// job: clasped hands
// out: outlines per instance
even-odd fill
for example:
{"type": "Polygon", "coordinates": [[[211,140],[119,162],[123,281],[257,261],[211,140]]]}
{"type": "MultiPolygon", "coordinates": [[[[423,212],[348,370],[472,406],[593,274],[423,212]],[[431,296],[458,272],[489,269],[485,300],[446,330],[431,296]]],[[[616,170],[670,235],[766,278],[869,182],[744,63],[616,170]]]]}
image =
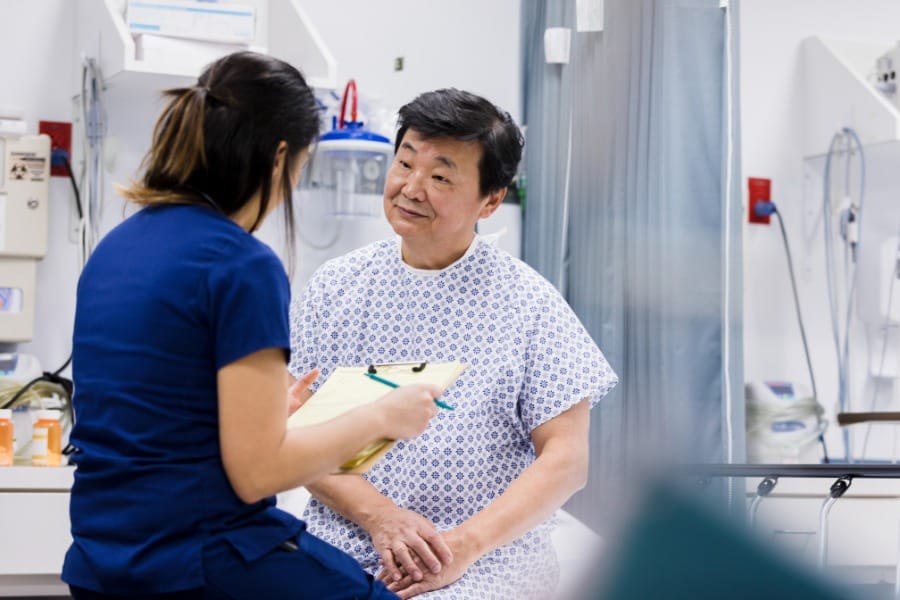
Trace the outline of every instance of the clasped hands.
{"type": "MultiPolygon", "coordinates": [[[[363,525],[369,533],[383,568],[376,578],[384,582],[388,588],[404,600],[426,592],[442,588],[458,580],[478,557],[471,546],[457,529],[439,532],[431,521],[410,510],[396,507],[387,511],[382,511],[363,525]]],[[[288,413],[293,414],[312,395],[308,388],[320,374],[317,368],[303,375],[291,384],[288,393],[288,413]]]]}
{"type": "Polygon", "coordinates": [[[459,579],[477,558],[457,530],[438,532],[431,521],[412,511],[397,507],[392,510],[381,513],[366,524],[383,568],[376,577],[403,600],[425,592],[442,588],[459,579]]]}

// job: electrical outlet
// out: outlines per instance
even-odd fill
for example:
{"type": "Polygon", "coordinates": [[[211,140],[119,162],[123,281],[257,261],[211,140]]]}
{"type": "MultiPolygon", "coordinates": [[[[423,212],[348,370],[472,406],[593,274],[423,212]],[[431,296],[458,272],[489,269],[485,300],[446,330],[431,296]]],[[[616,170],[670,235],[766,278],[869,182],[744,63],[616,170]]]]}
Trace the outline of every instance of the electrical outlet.
{"type": "Polygon", "coordinates": [[[761,216],[756,214],[755,207],[759,202],[766,202],[771,201],[771,180],[760,178],[748,178],[748,193],[749,223],[766,224],[770,224],[770,215],[761,216]]]}
{"type": "MultiPolygon", "coordinates": [[[[51,139],[51,152],[54,150],[64,150],[66,153],[70,162],[72,161],[71,152],[72,124],[67,122],[39,121],[39,133],[48,135],[51,139]]],[[[51,176],[59,176],[68,177],[69,174],[64,164],[58,165],[51,165],[51,176]]]]}

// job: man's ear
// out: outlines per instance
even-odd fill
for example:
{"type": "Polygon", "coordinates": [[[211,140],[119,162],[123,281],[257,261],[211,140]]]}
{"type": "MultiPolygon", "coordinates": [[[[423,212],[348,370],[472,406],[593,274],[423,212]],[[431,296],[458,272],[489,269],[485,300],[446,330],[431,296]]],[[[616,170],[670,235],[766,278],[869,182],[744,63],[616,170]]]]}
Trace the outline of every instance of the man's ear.
{"type": "Polygon", "coordinates": [[[486,203],[483,206],[479,214],[479,219],[487,218],[498,208],[505,198],[508,188],[504,187],[488,194],[486,203]]]}

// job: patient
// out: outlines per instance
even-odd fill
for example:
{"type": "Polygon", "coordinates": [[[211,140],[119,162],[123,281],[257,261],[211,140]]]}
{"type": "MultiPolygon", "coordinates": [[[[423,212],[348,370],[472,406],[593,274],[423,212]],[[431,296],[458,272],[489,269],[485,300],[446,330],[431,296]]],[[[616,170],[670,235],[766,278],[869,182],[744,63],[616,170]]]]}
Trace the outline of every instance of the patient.
{"type": "Polygon", "coordinates": [[[554,512],[585,483],[588,471],[589,409],[615,385],[618,377],[558,291],[531,268],[475,234],[476,222],[491,215],[503,200],[521,157],[523,138],[508,114],[481,97],[451,88],[423,94],[400,110],[394,157],[384,188],[384,212],[398,237],[369,245],[322,265],[292,308],[292,372],[298,376],[316,367],[322,370],[322,382],[336,366],[405,362],[461,361],[470,366],[441,398],[456,410],[442,410],[420,437],[397,444],[367,475],[330,475],[307,487],[313,496],[304,514],[311,532],[348,552],[403,598],[551,598],[559,573],[550,537],[554,512]]]}

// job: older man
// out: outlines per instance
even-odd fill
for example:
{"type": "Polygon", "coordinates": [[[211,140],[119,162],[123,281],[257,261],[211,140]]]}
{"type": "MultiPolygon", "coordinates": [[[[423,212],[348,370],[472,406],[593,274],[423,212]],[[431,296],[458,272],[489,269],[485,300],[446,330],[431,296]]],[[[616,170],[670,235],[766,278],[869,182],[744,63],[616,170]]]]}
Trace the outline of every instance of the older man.
{"type": "Polygon", "coordinates": [[[326,377],[335,366],[460,360],[470,366],[443,396],[456,410],[442,412],[419,438],[398,444],[366,476],[334,475],[308,487],[313,496],[305,515],[312,532],[351,554],[404,598],[551,598],[559,573],[550,537],[553,513],[586,482],[588,466],[589,409],[618,382],[601,352],[557,290],[530,267],[475,235],[476,222],[492,214],[503,200],[521,158],[523,139],[509,115],[479,96],[452,89],[425,93],[401,109],[394,157],[384,188],[384,214],[400,238],[378,242],[323,264],[292,308],[292,373],[299,375],[317,366],[326,377]]]}

